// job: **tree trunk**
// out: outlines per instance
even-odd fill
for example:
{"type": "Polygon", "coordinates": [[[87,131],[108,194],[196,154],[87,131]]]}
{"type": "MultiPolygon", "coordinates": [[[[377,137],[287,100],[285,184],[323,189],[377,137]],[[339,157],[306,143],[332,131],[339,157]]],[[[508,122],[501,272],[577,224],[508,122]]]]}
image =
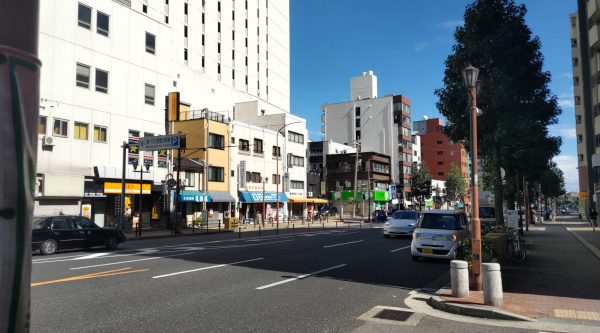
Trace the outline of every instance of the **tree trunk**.
{"type": "Polygon", "coordinates": [[[502,186],[501,188],[502,182],[500,166],[500,148],[496,143],[493,147],[493,171],[494,175],[493,177],[494,181],[493,181],[495,200],[495,209],[497,225],[504,225],[503,207],[502,202],[503,204],[502,186]]]}
{"type": "Polygon", "coordinates": [[[512,192],[512,191],[507,194],[507,209],[510,210],[515,210],[515,203],[516,199],[515,192],[512,192]]]}

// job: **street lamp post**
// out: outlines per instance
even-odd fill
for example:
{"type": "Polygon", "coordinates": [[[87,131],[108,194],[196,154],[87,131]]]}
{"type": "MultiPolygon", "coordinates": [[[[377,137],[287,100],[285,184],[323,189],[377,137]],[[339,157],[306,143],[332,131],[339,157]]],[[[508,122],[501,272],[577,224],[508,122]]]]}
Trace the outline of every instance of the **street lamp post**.
{"type": "Polygon", "coordinates": [[[477,107],[477,95],[481,86],[481,81],[477,81],[479,70],[470,65],[462,71],[464,81],[470,100],[470,126],[471,138],[470,142],[471,146],[472,166],[471,175],[472,173],[472,216],[471,220],[472,226],[472,244],[473,268],[472,272],[473,276],[473,280],[472,289],[478,291],[482,290],[481,261],[482,263],[481,250],[481,226],[479,216],[478,187],[477,162],[477,116],[482,113],[477,107]]]}
{"type": "Polygon", "coordinates": [[[265,207],[265,186],[267,181],[268,183],[268,177],[266,177],[262,179],[263,185],[263,205],[262,220],[263,228],[264,226],[266,212],[265,207]]]}
{"type": "Polygon", "coordinates": [[[149,169],[150,165],[149,164],[145,164],[146,170],[145,172],[140,166],[140,171],[137,171],[138,163],[138,159],[134,160],[132,164],[133,164],[134,172],[139,172],[140,174],[140,202],[138,219],[138,223],[136,226],[135,234],[136,232],[136,237],[137,237],[139,233],[140,238],[142,235],[142,230],[141,226],[142,218],[142,206],[143,200],[142,202],[143,188],[143,173],[150,173],[149,169]]]}
{"type": "MultiPolygon", "coordinates": [[[[276,198],[277,202],[276,211],[277,226],[277,230],[278,232],[279,220],[279,185],[280,181],[278,163],[279,159],[281,155],[280,153],[280,149],[278,145],[278,139],[280,131],[286,127],[286,126],[297,123],[299,123],[302,121],[297,121],[290,123],[283,126],[277,131],[276,136],[276,155],[277,153],[276,160],[276,198]]],[[[264,199],[264,194],[263,197],[264,199]]]]}

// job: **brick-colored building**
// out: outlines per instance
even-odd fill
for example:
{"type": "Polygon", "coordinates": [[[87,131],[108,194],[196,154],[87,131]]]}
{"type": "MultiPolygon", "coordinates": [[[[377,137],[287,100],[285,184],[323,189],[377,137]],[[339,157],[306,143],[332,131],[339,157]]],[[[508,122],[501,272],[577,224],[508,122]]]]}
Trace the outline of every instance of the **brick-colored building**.
{"type": "MultiPolygon", "coordinates": [[[[445,181],[447,175],[450,171],[451,167],[455,165],[459,167],[463,175],[465,182],[467,193],[469,185],[469,156],[462,144],[453,142],[442,132],[443,127],[441,118],[428,119],[424,116],[424,120],[415,121],[413,129],[418,131],[421,141],[421,156],[433,179],[445,181]]],[[[468,203],[468,194],[463,202],[468,203]]]]}

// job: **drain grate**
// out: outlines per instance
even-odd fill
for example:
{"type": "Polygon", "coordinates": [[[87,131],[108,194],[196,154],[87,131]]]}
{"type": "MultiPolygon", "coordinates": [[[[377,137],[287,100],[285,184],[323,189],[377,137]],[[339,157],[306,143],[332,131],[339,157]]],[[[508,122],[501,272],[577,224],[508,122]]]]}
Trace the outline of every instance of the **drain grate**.
{"type": "Polygon", "coordinates": [[[374,316],[374,318],[390,320],[399,321],[405,321],[413,315],[413,313],[411,312],[396,310],[384,309],[374,316]]]}

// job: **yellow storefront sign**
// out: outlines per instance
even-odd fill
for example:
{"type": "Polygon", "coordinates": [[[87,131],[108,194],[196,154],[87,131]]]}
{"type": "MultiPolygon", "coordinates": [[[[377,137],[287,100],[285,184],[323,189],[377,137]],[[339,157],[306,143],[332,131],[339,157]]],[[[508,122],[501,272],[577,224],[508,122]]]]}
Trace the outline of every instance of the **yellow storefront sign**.
{"type": "MultiPolygon", "coordinates": [[[[105,182],[104,187],[104,194],[121,194],[122,187],[122,183],[112,182],[105,182]]],[[[132,183],[125,183],[125,194],[140,194],[140,184],[132,183]]],[[[142,194],[151,194],[151,184],[143,184],[142,189],[142,194]]]]}
{"type": "Polygon", "coordinates": [[[579,198],[582,199],[588,199],[589,195],[589,193],[587,192],[579,192],[579,198]]]}

